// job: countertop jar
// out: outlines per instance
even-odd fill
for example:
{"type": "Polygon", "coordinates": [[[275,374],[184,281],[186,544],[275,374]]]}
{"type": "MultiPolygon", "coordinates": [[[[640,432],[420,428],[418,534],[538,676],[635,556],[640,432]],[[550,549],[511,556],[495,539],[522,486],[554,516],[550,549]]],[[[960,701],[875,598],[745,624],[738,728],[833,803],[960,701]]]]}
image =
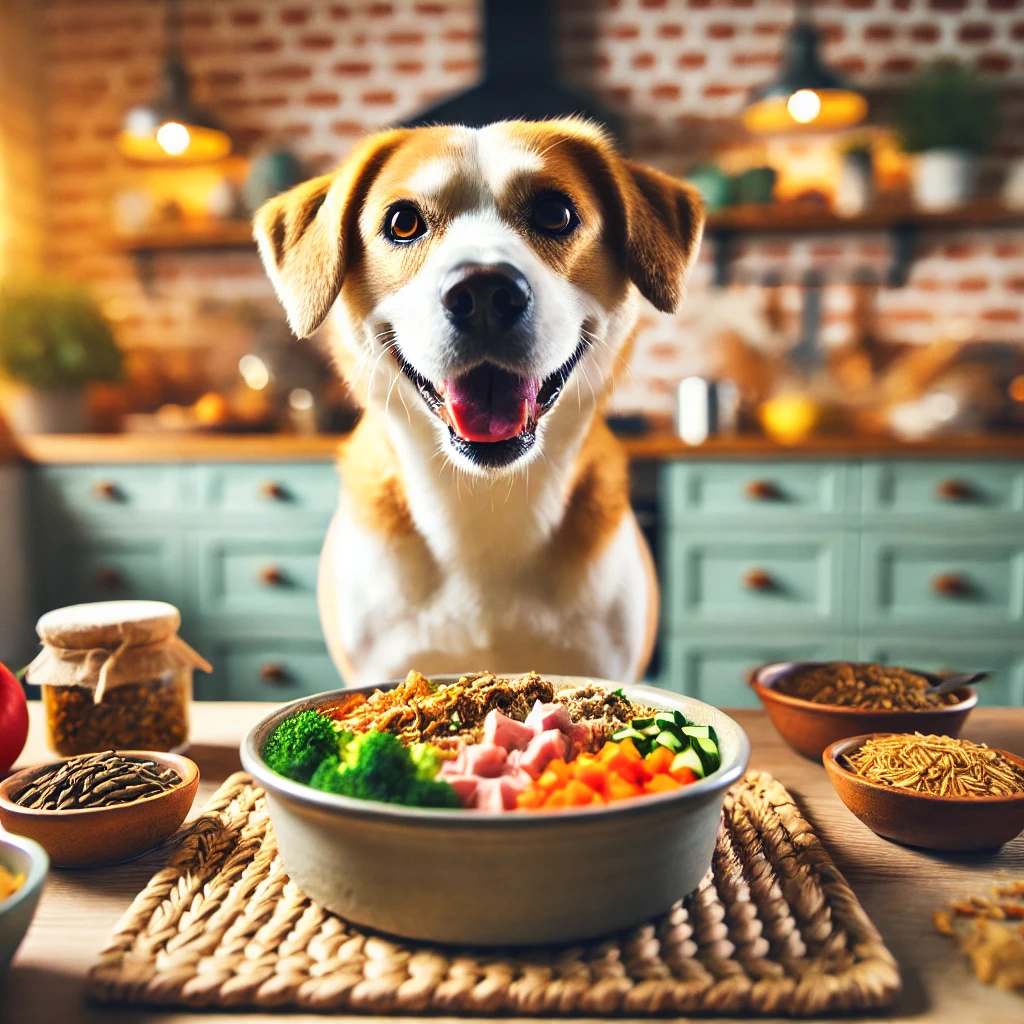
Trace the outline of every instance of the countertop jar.
{"type": "Polygon", "coordinates": [[[109,749],[180,751],[188,745],[193,669],[211,670],[211,666],[178,636],[181,615],[172,604],[150,601],[115,601],[71,606],[48,612],[36,623],[43,648],[27,670],[26,681],[41,687],[50,747],[62,757],[109,749]]]}

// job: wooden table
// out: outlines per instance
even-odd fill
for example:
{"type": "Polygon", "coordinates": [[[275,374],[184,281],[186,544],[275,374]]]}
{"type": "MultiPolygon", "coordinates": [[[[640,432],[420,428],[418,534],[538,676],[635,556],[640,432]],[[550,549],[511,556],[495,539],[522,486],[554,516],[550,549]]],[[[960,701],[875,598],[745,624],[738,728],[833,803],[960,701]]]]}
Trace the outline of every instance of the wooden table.
{"type": "MultiPolygon", "coordinates": [[[[1024,878],[1024,835],[994,854],[943,856],[912,850],[881,840],[859,823],[839,802],[820,765],[797,756],[785,746],[761,711],[733,712],[753,740],[751,766],[770,771],[793,793],[901,965],[905,992],[896,1014],[878,1020],[952,1024],[1004,1024],[1024,1020],[1024,999],[978,983],[951,941],[934,933],[931,912],[947,900],[986,890],[996,870],[1024,878]]],[[[123,911],[160,865],[160,858],[153,855],[112,869],[53,870],[35,919],[11,969],[6,989],[0,989],[0,1020],[5,1024],[138,1024],[203,1019],[245,1024],[268,1021],[267,1014],[204,1014],[87,1008],[82,1001],[83,978],[123,911]]],[[[203,772],[196,809],[239,764],[237,750],[242,734],[272,706],[254,703],[203,703],[195,706],[191,755],[203,772]]],[[[964,735],[1024,754],[1024,709],[975,710],[964,735]]],[[[19,763],[26,765],[49,759],[42,740],[40,706],[34,705],[30,743],[19,763]]],[[[326,1020],[313,1014],[284,1015],[290,1022],[326,1020]]]]}

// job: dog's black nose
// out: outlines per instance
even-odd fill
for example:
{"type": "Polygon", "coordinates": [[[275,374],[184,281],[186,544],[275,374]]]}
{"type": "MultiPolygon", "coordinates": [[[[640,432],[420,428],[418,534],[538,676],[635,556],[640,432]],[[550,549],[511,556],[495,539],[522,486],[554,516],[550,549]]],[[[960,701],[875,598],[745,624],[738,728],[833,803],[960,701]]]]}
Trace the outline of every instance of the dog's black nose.
{"type": "Polygon", "coordinates": [[[513,266],[506,264],[483,265],[479,264],[463,264],[447,273],[440,284],[440,300],[450,321],[459,328],[466,330],[502,331],[512,327],[524,314],[531,302],[532,292],[525,276],[513,266]]]}

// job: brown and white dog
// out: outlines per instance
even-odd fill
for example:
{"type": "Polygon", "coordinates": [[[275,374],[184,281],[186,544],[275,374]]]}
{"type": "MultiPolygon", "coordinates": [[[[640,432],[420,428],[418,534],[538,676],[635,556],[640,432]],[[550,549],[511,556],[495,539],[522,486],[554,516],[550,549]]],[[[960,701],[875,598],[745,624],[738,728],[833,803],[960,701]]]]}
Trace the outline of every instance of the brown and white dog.
{"type": "Polygon", "coordinates": [[[599,414],[634,334],[639,294],[665,312],[676,308],[701,235],[703,216],[693,189],[663,174],[620,158],[599,128],[569,118],[547,122],[501,122],[478,130],[451,126],[386,131],[366,139],[336,173],[314,179],[268,202],[256,215],[255,231],[262,257],[296,335],[308,336],[330,318],[332,352],[340,371],[365,403],[365,414],[341,453],[341,493],[321,558],[318,604],[332,657],[350,686],[401,676],[412,666],[430,674],[486,667],[505,673],[530,669],[634,680],[650,655],[657,618],[657,590],[651,560],[630,508],[626,459],[599,414]]]}

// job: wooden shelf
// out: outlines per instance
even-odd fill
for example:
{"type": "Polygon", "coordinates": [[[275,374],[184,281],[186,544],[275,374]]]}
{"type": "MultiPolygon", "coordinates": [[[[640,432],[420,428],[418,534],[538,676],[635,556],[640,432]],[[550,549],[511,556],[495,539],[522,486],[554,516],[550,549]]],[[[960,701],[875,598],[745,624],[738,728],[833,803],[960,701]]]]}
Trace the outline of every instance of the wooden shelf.
{"type": "Polygon", "coordinates": [[[129,253],[146,254],[161,251],[177,251],[223,249],[255,249],[251,223],[246,220],[213,223],[198,226],[178,225],[163,227],[142,232],[114,236],[113,245],[115,249],[129,253]]]}

